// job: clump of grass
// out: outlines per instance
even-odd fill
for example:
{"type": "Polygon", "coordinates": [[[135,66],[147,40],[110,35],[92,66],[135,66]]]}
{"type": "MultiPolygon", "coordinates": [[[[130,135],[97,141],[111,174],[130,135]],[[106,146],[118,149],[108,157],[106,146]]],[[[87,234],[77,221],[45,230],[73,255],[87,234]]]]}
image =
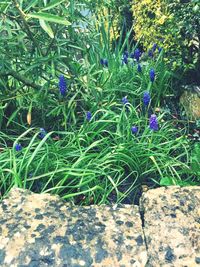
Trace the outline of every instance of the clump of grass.
{"type": "Polygon", "coordinates": [[[56,131],[47,133],[41,140],[36,129],[30,129],[25,132],[15,140],[13,147],[5,148],[0,155],[1,167],[0,171],[1,183],[1,192],[6,194],[13,185],[30,189],[36,192],[50,192],[54,194],[58,194],[65,199],[72,199],[76,202],[77,196],[81,197],[80,202],[85,204],[96,203],[100,204],[115,200],[116,202],[120,202],[132,192],[134,201],[138,187],[151,181],[158,184],[163,177],[171,177],[176,181],[182,179],[183,175],[187,175],[189,169],[187,165],[188,158],[187,145],[186,139],[175,130],[169,122],[162,122],[162,114],[158,117],[159,123],[159,131],[152,131],[149,127],[149,122],[148,113],[140,116],[135,108],[129,103],[127,107],[121,103],[111,102],[108,106],[92,112],[92,116],[89,121],[85,119],[76,131],[56,131]],[[137,125],[139,131],[134,135],[131,130],[132,125],[137,125]],[[22,150],[16,151],[15,144],[22,144],[22,150]],[[181,160],[184,156],[184,162],[181,160]]]}

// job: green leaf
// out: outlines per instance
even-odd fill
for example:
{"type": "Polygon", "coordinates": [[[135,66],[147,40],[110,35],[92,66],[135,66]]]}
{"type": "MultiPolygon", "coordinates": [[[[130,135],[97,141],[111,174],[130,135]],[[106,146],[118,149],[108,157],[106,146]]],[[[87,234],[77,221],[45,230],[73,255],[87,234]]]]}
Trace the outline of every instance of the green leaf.
{"type": "Polygon", "coordinates": [[[39,1],[37,0],[34,0],[30,1],[28,5],[25,9],[24,11],[26,12],[31,8],[35,6],[39,1]]]}
{"type": "Polygon", "coordinates": [[[27,15],[32,18],[40,19],[51,22],[61,24],[68,26],[71,24],[71,23],[64,18],[59,16],[47,13],[41,12],[37,13],[31,13],[27,15]]]}
{"type": "Polygon", "coordinates": [[[39,21],[40,25],[47,34],[52,38],[54,38],[54,34],[51,27],[47,21],[46,23],[43,19],[39,19],[39,21]]]}
{"type": "Polygon", "coordinates": [[[161,177],[160,184],[161,186],[165,186],[176,185],[176,182],[170,177],[163,177],[162,179],[161,177]]]}
{"type": "Polygon", "coordinates": [[[43,11],[51,9],[53,8],[65,1],[67,0],[53,0],[47,5],[46,6],[46,7],[41,10],[45,10],[43,11]]]}

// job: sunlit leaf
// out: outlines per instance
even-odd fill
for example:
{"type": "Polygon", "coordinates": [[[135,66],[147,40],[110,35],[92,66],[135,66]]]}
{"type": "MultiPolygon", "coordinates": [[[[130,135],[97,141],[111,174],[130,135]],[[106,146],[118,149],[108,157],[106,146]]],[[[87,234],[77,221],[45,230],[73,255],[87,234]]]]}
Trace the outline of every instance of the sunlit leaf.
{"type": "Polygon", "coordinates": [[[39,21],[40,25],[47,34],[52,38],[54,38],[54,34],[51,27],[48,22],[44,21],[43,19],[39,19],[39,21]]]}
{"type": "Polygon", "coordinates": [[[27,7],[26,7],[24,11],[28,11],[28,10],[36,5],[39,1],[40,0],[34,0],[30,1],[27,7]]]}
{"type": "Polygon", "coordinates": [[[47,10],[51,9],[55,7],[63,2],[66,2],[66,0],[55,0],[51,1],[47,6],[46,4],[45,8],[41,9],[45,11],[46,10],[47,10]]]}
{"type": "Polygon", "coordinates": [[[47,13],[41,12],[37,13],[32,13],[28,14],[29,17],[38,19],[42,19],[42,20],[51,22],[61,24],[68,26],[71,24],[69,21],[62,17],[55,15],[47,13]]]}

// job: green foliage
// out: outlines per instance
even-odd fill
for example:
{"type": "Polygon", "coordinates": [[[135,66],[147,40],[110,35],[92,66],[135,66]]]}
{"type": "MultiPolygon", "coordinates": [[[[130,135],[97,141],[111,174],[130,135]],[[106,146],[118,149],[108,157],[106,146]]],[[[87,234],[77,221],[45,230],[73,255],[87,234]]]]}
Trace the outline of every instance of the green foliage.
{"type": "Polygon", "coordinates": [[[199,1],[195,0],[189,1],[176,1],[168,0],[167,3],[169,11],[172,17],[170,24],[170,31],[172,35],[176,37],[176,42],[178,42],[180,46],[180,50],[175,53],[175,57],[174,61],[176,62],[176,66],[181,67],[184,63],[184,69],[193,69],[199,67],[200,61],[200,31],[199,33],[200,25],[200,6],[199,1]]]}
{"type": "MultiPolygon", "coordinates": [[[[134,51],[138,44],[134,47],[129,41],[132,31],[128,31],[124,38],[122,30],[117,41],[112,43],[111,32],[113,25],[112,18],[106,25],[103,20],[97,22],[97,18],[90,13],[83,15],[85,6],[92,10],[100,6],[109,10],[116,1],[85,1],[78,3],[71,1],[67,4],[62,0],[42,1],[38,0],[30,1],[20,1],[12,0],[0,5],[1,10],[0,69],[0,130],[0,182],[0,190],[3,196],[15,185],[21,187],[30,189],[36,192],[50,192],[83,204],[98,203],[119,202],[131,195],[129,202],[133,203],[135,195],[143,183],[152,186],[165,183],[164,179],[168,177],[176,183],[195,181],[199,173],[190,167],[190,149],[188,141],[184,134],[186,130],[180,131],[173,126],[178,122],[172,121],[167,121],[165,111],[158,112],[159,130],[154,132],[149,129],[149,115],[156,112],[156,107],[161,106],[166,95],[171,93],[171,72],[165,65],[163,60],[164,52],[156,52],[154,57],[150,58],[144,53],[141,60],[142,73],[137,70],[138,64],[133,58],[128,57],[128,64],[122,64],[123,53],[127,50],[129,54],[134,51]],[[67,92],[65,97],[60,94],[58,83],[60,74],[64,75],[67,83],[67,92]],[[151,102],[148,107],[144,107],[142,99],[144,91],[148,91],[151,95],[151,102]],[[149,81],[149,71],[151,67],[155,69],[156,77],[153,83],[149,81]],[[100,64],[100,59],[108,59],[108,68],[100,64]],[[136,135],[130,132],[133,125],[137,126],[139,130],[136,135]],[[86,111],[93,113],[91,121],[86,120],[86,111]],[[123,105],[122,100],[126,95],[129,105],[123,105]],[[22,150],[16,151],[16,144],[22,144],[22,150]],[[46,134],[41,138],[41,127],[46,130],[46,134]]],[[[125,6],[127,1],[122,2],[125,6]]]]}
{"type": "Polygon", "coordinates": [[[200,179],[200,163],[199,165],[200,161],[200,144],[196,144],[192,152],[191,157],[191,164],[192,172],[196,173],[199,179],[200,179]]]}
{"type": "MultiPolygon", "coordinates": [[[[63,72],[66,77],[74,79],[80,66],[75,57],[79,57],[87,53],[87,45],[89,37],[87,33],[83,36],[80,30],[80,26],[85,20],[81,15],[77,6],[76,10],[72,0],[68,5],[62,1],[52,1],[47,4],[46,1],[23,1],[19,2],[15,1],[11,2],[9,1],[2,7],[0,32],[1,36],[0,45],[0,55],[1,53],[0,64],[1,88],[0,92],[1,108],[4,118],[1,122],[1,126],[5,129],[9,126],[17,130],[17,129],[26,127],[25,119],[27,114],[31,109],[32,121],[37,118],[37,123],[46,127],[53,119],[48,116],[52,115],[55,120],[59,117],[58,123],[62,124],[69,114],[73,113],[74,103],[71,111],[65,111],[72,102],[65,103],[60,97],[57,89],[58,77],[63,72]]],[[[74,97],[79,94],[80,89],[75,93],[74,97]]],[[[72,86],[72,92],[77,90],[72,86]]]]}
{"type": "MultiPolygon", "coordinates": [[[[157,132],[151,132],[148,128],[148,120],[146,116],[139,115],[134,107],[130,106],[129,113],[121,103],[109,102],[111,103],[105,103],[101,109],[94,109],[92,120],[83,124],[78,131],[49,132],[41,141],[38,137],[38,133],[37,129],[29,129],[16,139],[12,148],[3,143],[4,148],[0,156],[1,163],[0,174],[2,181],[1,188],[1,192],[5,193],[14,185],[21,187],[28,188],[36,192],[49,192],[58,194],[65,199],[72,198],[77,202],[77,196],[82,196],[82,203],[89,204],[92,198],[94,203],[106,203],[110,200],[121,201],[129,194],[133,191],[132,201],[137,188],[143,183],[150,183],[152,178],[157,184],[162,177],[169,175],[174,179],[181,180],[180,176],[188,173],[188,168],[186,164],[182,162],[182,157],[187,154],[186,149],[187,141],[183,138],[179,137],[175,139],[173,134],[177,134],[168,123],[160,123],[160,130],[157,132]],[[138,125],[139,129],[139,134],[135,136],[132,135],[130,129],[132,125],[138,125]],[[15,144],[21,143],[23,149],[20,151],[15,151],[15,144]]],[[[1,132],[2,140],[5,138],[1,132]]]]}
{"type": "Polygon", "coordinates": [[[160,1],[160,0],[144,0],[140,1],[133,1],[132,9],[134,17],[134,28],[136,36],[136,39],[141,39],[141,41],[146,48],[150,48],[154,43],[157,43],[165,49],[166,53],[166,61],[174,68],[181,68],[185,70],[199,68],[200,60],[200,36],[199,32],[200,24],[200,5],[198,0],[187,1],[171,0],[160,1]]]}

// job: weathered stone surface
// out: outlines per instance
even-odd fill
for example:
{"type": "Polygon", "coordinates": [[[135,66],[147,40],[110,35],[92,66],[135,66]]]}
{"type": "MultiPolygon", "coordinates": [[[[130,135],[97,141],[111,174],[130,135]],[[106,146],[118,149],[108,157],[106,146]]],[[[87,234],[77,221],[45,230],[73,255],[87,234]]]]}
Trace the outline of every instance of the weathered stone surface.
{"type": "Polygon", "coordinates": [[[0,205],[0,267],[38,267],[51,266],[60,267],[97,266],[114,267],[145,266],[147,259],[147,255],[145,246],[140,218],[137,206],[125,205],[127,206],[101,206],[79,207],[67,205],[57,197],[46,194],[34,194],[27,190],[17,189],[12,189],[9,195],[0,205]]]}
{"type": "Polygon", "coordinates": [[[183,106],[186,112],[187,116],[191,119],[200,119],[200,88],[196,86],[197,87],[193,86],[195,87],[184,88],[186,89],[187,88],[181,96],[180,98],[180,102],[183,106]]]}
{"type": "Polygon", "coordinates": [[[141,198],[141,207],[144,213],[144,229],[148,251],[148,256],[149,260],[146,266],[151,267],[172,267],[170,266],[179,267],[193,267],[200,266],[200,187],[192,187],[182,188],[171,186],[173,187],[162,188],[146,191],[141,198]]]}

